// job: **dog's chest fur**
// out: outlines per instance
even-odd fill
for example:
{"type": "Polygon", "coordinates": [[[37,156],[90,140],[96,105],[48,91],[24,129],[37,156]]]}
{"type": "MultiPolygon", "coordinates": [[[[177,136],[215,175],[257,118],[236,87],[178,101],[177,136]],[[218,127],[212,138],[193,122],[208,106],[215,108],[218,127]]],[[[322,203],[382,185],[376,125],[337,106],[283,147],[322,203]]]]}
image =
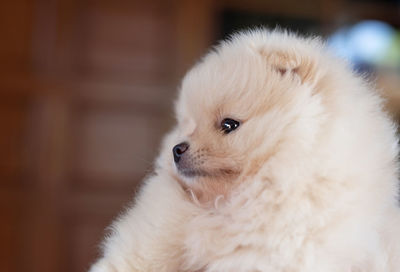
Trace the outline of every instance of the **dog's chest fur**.
{"type": "MultiPolygon", "coordinates": [[[[372,258],[373,254],[379,255],[379,238],[373,227],[357,230],[357,236],[351,234],[359,223],[360,218],[346,218],[345,213],[337,213],[338,219],[328,217],[327,211],[306,199],[291,199],[286,203],[276,204],[267,201],[269,192],[267,191],[250,200],[240,199],[214,210],[206,210],[191,220],[186,227],[185,250],[182,271],[222,272],[227,271],[247,272],[264,271],[284,272],[341,271],[357,271],[358,267],[354,267],[355,260],[365,264],[365,258],[372,258]],[[363,237],[368,237],[369,241],[363,241],[363,237]]],[[[382,268],[386,264],[377,264],[382,268]]]]}

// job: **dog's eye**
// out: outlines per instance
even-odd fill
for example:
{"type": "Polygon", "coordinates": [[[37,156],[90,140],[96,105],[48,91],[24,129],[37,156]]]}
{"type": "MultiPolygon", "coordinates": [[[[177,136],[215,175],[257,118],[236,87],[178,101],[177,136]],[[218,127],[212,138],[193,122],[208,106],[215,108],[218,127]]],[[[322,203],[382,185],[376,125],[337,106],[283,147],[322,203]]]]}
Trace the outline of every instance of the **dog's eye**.
{"type": "Polygon", "coordinates": [[[234,130],[238,128],[240,124],[238,121],[232,119],[226,118],[222,120],[221,125],[221,130],[226,134],[227,134],[234,130]]]}

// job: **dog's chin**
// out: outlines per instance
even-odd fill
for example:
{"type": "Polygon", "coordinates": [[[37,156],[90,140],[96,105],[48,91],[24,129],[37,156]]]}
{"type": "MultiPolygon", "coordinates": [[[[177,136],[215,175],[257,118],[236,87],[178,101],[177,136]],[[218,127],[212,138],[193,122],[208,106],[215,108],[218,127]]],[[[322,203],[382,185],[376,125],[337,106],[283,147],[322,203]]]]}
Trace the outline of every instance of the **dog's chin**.
{"type": "Polygon", "coordinates": [[[175,164],[175,176],[177,180],[194,201],[203,205],[213,204],[216,198],[220,198],[221,196],[225,199],[227,199],[230,191],[234,188],[234,180],[237,178],[238,172],[228,169],[210,169],[183,167],[175,164]]]}
{"type": "Polygon", "coordinates": [[[192,189],[206,186],[209,184],[221,182],[222,175],[219,170],[214,170],[197,167],[192,167],[187,165],[183,165],[175,164],[175,172],[176,176],[179,181],[183,186],[183,187],[192,189]]]}
{"type": "Polygon", "coordinates": [[[174,173],[176,179],[185,191],[187,191],[193,198],[196,194],[195,198],[197,199],[200,195],[204,196],[203,192],[199,194],[200,189],[199,191],[199,189],[207,178],[206,178],[208,175],[206,171],[200,169],[190,168],[185,168],[179,167],[175,165],[174,173]]]}

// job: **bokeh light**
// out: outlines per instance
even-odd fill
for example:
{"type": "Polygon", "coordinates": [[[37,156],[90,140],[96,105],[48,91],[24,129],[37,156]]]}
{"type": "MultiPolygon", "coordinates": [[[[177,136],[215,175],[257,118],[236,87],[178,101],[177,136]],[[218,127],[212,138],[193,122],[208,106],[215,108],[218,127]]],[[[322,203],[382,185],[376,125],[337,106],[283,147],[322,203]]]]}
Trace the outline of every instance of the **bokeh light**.
{"type": "Polygon", "coordinates": [[[370,20],[365,20],[357,23],[353,25],[340,28],[335,33],[331,35],[328,41],[329,46],[340,56],[348,60],[358,68],[367,65],[368,67],[383,66],[394,68],[398,68],[400,65],[400,32],[385,22],[370,20]]]}

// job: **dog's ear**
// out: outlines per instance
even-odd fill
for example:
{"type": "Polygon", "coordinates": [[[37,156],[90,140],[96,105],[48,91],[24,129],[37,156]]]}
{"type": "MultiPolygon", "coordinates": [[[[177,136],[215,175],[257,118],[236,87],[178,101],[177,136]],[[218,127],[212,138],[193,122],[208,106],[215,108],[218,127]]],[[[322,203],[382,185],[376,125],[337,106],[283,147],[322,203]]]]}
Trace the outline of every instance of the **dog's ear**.
{"type": "Polygon", "coordinates": [[[282,75],[286,75],[287,73],[291,73],[294,75],[299,77],[302,83],[306,83],[312,85],[316,84],[318,73],[316,67],[317,65],[313,59],[309,57],[302,56],[298,54],[291,53],[279,51],[276,51],[268,53],[263,53],[264,56],[266,56],[268,65],[271,65],[271,67],[282,75]]]}

